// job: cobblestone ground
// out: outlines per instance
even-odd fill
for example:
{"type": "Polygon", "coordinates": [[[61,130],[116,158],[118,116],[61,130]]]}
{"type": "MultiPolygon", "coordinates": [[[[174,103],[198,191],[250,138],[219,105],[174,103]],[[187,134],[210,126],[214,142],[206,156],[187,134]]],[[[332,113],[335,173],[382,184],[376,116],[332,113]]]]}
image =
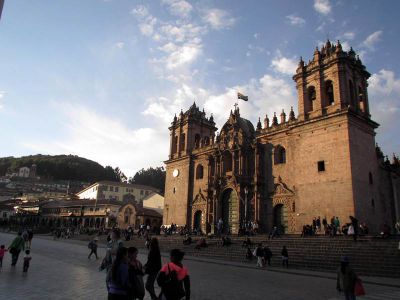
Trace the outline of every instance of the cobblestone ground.
{"type": "MultiPolygon", "coordinates": [[[[32,244],[32,261],[28,274],[22,275],[22,265],[20,260],[15,268],[10,267],[10,254],[6,254],[0,274],[0,299],[106,299],[105,278],[105,273],[97,271],[100,260],[87,260],[88,249],[85,242],[73,241],[56,241],[35,237],[32,244]]],[[[192,299],[227,299],[231,300],[242,299],[271,299],[310,300],[327,299],[331,300],[342,299],[335,290],[335,280],[327,278],[319,278],[316,272],[313,276],[260,270],[221,263],[210,262],[201,262],[193,260],[185,260],[184,263],[188,266],[192,283],[192,299]]],[[[400,299],[400,288],[366,284],[367,295],[361,299],[400,299]]],[[[8,246],[14,236],[7,234],[0,233],[0,243],[8,246]]],[[[100,248],[99,253],[102,257],[105,252],[104,248],[100,248]]],[[[143,254],[140,259],[145,262],[143,254]]],[[[145,299],[149,299],[147,295],[145,299]]]]}

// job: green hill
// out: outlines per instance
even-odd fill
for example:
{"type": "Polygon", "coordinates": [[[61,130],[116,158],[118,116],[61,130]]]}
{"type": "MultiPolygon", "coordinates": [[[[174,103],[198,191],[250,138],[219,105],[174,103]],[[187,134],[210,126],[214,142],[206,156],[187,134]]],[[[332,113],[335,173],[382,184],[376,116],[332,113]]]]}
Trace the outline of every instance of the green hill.
{"type": "Polygon", "coordinates": [[[90,182],[105,180],[120,181],[118,172],[121,173],[118,168],[114,169],[109,166],[103,167],[97,162],[73,155],[56,155],[54,156],[37,154],[39,155],[34,155],[17,158],[13,157],[8,157],[0,158],[0,176],[3,176],[7,173],[17,173],[20,167],[30,167],[35,163],[37,167],[37,175],[44,179],[61,180],[74,180],[90,182]]]}

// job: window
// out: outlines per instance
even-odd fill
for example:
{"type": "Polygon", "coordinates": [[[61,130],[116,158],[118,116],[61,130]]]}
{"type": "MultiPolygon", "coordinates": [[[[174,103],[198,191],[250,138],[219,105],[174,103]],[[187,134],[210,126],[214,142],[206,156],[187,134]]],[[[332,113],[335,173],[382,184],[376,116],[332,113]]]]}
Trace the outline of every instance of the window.
{"type": "Polygon", "coordinates": [[[142,189],[140,192],[140,195],[143,195],[144,193],[144,191],[142,189]]]}
{"type": "Polygon", "coordinates": [[[127,224],[129,221],[129,216],[126,215],[124,219],[125,223],[127,224]]]}
{"type": "Polygon", "coordinates": [[[201,135],[197,134],[195,136],[195,149],[201,148],[200,147],[200,136],[201,135]]]}
{"type": "Polygon", "coordinates": [[[95,208],[96,213],[98,210],[99,212],[99,208],[95,208]]]}
{"type": "Polygon", "coordinates": [[[145,191],[145,194],[146,196],[149,195],[149,191],[145,191]]]}
{"type": "Polygon", "coordinates": [[[333,84],[331,80],[327,80],[325,84],[326,94],[329,106],[334,104],[334,97],[333,84]]]}
{"type": "Polygon", "coordinates": [[[372,186],[373,182],[373,177],[371,172],[369,172],[369,184],[371,184],[372,186]]]}
{"type": "Polygon", "coordinates": [[[375,203],[373,197],[371,200],[371,205],[374,209],[375,207],[375,203]]]}
{"type": "Polygon", "coordinates": [[[277,145],[274,150],[274,164],[282,164],[286,163],[286,151],[284,147],[280,145],[277,145]]]}
{"type": "Polygon", "coordinates": [[[185,141],[186,143],[185,138],[185,134],[181,134],[180,137],[180,149],[178,150],[183,151],[185,150],[185,141]]]}
{"type": "Polygon", "coordinates": [[[223,161],[225,169],[225,172],[232,172],[232,154],[228,151],[227,150],[224,154],[224,161],[223,161]]]}
{"type": "Polygon", "coordinates": [[[175,194],[176,190],[175,186],[173,189],[173,193],[175,194]]]}
{"type": "Polygon", "coordinates": [[[110,191],[113,191],[113,188],[115,187],[111,186],[110,187],[110,191]]]}
{"type": "Polygon", "coordinates": [[[119,187],[115,187],[115,190],[113,191],[118,192],[119,191],[119,187]]]}
{"type": "Polygon", "coordinates": [[[129,192],[129,190],[130,189],[126,188],[126,192],[129,192]]]}
{"type": "Polygon", "coordinates": [[[175,154],[177,152],[178,146],[178,137],[176,136],[173,137],[172,153],[173,154],[175,154]]]}
{"type": "Polygon", "coordinates": [[[103,186],[103,190],[106,191],[108,191],[108,186],[103,186]]]}
{"type": "Polygon", "coordinates": [[[209,137],[205,137],[204,140],[204,145],[207,146],[210,144],[210,138],[209,137]]]}
{"type": "Polygon", "coordinates": [[[325,162],[323,161],[318,161],[318,172],[322,172],[325,171],[325,162]]]}
{"type": "Polygon", "coordinates": [[[90,211],[93,212],[93,208],[90,208],[90,211]]]}
{"type": "Polygon", "coordinates": [[[203,177],[204,168],[203,167],[200,163],[198,166],[197,164],[196,171],[196,179],[202,179],[203,177]]]}
{"type": "Polygon", "coordinates": [[[312,111],[313,109],[313,102],[316,98],[316,91],[314,86],[310,86],[309,88],[308,86],[308,96],[310,108],[309,111],[312,111]]]}

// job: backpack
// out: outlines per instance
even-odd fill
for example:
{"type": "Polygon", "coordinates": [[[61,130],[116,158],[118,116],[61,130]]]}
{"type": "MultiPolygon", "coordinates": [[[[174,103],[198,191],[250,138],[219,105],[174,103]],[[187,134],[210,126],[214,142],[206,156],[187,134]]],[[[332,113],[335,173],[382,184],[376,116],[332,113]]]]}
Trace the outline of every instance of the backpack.
{"type": "Polygon", "coordinates": [[[171,270],[168,263],[168,274],[166,274],[166,279],[162,287],[162,294],[165,295],[166,299],[180,299],[185,296],[185,291],[184,293],[182,282],[178,280],[177,273],[175,270],[171,270]]]}

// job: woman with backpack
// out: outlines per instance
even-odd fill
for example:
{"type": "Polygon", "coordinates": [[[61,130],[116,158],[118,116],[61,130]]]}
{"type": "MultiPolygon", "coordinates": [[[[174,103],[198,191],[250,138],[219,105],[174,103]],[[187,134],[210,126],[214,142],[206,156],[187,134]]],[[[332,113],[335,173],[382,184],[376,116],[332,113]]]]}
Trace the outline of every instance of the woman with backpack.
{"type": "Polygon", "coordinates": [[[182,265],[182,261],[185,253],[178,249],[173,249],[170,253],[170,258],[171,262],[168,263],[163,266],[158,275],[157,280],[158,285],[161,287],[161,291],[160,300],[181,300],[184,296],[186,300],[190,300],[190,280],[187,268],[182,265]]]}
{"type": "Polygon", "coordinates": [[[155,293],[154,287],[154,283],[156,279],[158,273],[161,268],[161,256],[158,241],[159,240],[155,237],[151,239],[150,244],[150,250],[148,254],[148,257],[147,262],[145,265],[145,271],[148,276],[146,282],[146,289],[149,293],[151,297],[152,300],[157,300],[158,298],[155,293]]]}
{"type": "Polygon", "coordinates": [[[128,252],[128,248],[122,247],[117,250],[116,258],[107,274],[106,280],[108,293],[108,300],[128,300],[129,282],[129,277],[128,252]]]}

